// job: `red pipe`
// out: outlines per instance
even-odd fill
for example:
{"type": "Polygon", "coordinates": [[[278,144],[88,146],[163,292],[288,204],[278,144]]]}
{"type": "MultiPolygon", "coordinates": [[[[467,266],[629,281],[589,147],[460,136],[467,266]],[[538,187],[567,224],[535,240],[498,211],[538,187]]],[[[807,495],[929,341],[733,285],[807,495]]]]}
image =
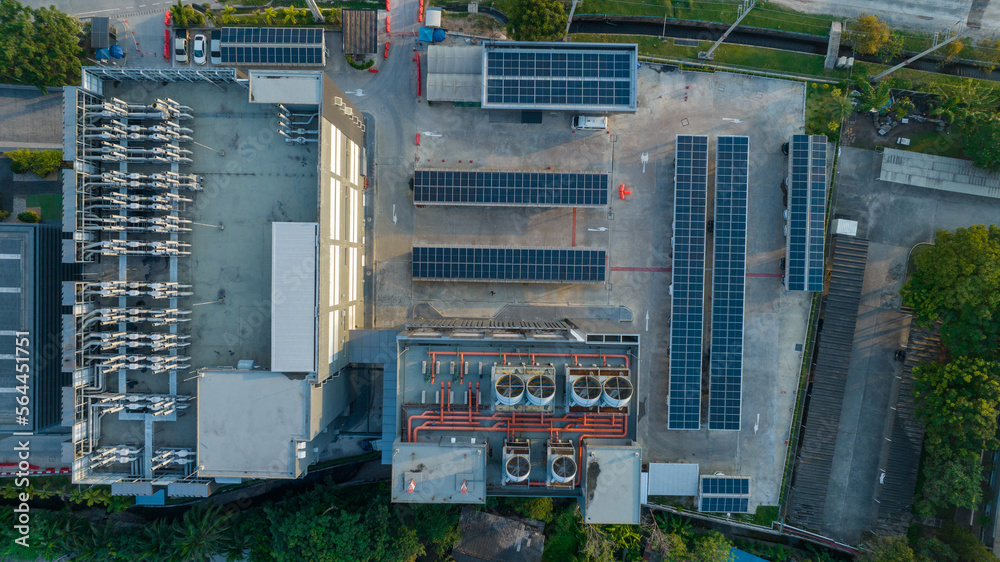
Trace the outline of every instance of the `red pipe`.
{"type": "MultiPolygon", "coordinates": [[[[431,420],[437,418],[438,423],[460,424],[473,431],[482,427],[480,423],[489,421],[507,422],[511,428],[526,431],[544,431],[554,428],[553,423],[564,423],[578,421],[576,417],[551,418],[546,422],[535,420],[510,421],[508,416],[504,414],[494,414],[489,416],[477,415],[473,416],[473,422],[467,422],[467,414],[457,413],[450,413],[446,416],[441,412],[426,412],[422,414],[415,414],[407,419],[407,433],[411,442],[415,440],[415,434],[412,428],[413,419],[431,420]]],[[[611,423],[593,424],[588,427],[580,427],[578,423],[571,427],[562,428],[562,431],[577,433],[586,431],[597,432],[603,432],[609,430],[616,430],[620,425],[617,420],[618,414],[610,414],[608,419],[611,423]]]]}
{"type": "Polygon", "coordinates": [[[447,405],[447,409],[450,414],[451,410],[451,381],[447,381],[448,400],[447,405]]]}

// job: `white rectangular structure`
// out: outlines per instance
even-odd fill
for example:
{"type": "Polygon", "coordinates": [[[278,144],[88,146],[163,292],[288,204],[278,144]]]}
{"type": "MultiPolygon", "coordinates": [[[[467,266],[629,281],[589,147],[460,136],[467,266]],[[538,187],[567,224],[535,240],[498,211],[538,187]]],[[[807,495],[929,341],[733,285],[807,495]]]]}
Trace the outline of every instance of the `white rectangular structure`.
{"type": "Polygon", "coordinates": [[[694,496],[698,495],[699,464],[690,463],[661,463],[651,462],[648,466],[648,496],[694,496]]]}
{"type": "Polygon", "coordinates": [[[317,259],[319,227],[317,223],[296,223],[274,222],[272,226],[272,307],[271,371],[287,373],[314,373],[317,369],[317,259]]]}

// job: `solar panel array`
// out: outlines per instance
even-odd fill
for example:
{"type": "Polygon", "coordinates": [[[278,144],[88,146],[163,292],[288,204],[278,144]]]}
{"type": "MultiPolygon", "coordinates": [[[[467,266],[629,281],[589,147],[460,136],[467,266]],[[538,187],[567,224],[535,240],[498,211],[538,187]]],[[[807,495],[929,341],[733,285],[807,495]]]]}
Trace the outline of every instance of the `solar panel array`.
{"type": "Polygon", "coordinates": [[[609,174],[604,173],[569,173],[547,172],[491,171],[466,171],[419,169],[414,173],[414,203],[419,204],[539,206],[599,207],[608,205],[609,174]]]}
{"type": "Polygon", "coordinates": [[[705,476],[701,477],[701,495],[719,494],[726,495],[750,495],[750,477],[705,476]]]}
{"type": "Polygon", "coordinates": [[[700,480],[699,501],[699,512],[747,513],[749,509],[750,493],[750,478],[742,476],[702,476],[700,480]]]}
{"type": "Polygon", "coordinates": [[[412,255],[412,276],[415,281],[521,282],[558,283],[599,283],[605,281],[606,269],[606,251],[575,248],[528,248],[415,246],[412,255]]]}
{"type": "Polygon", "coordinates": [[[484,71],[485,84],[483,106],[529,109],[542,108],[606,110],[635,110],[637,51],[634,46],[625,49],[605,47],[589,48],[553,46],[545,48],[511,47],[500,48],[487,46],[485,50],[484,71]]]}
{"type": "Polygon", "coordinates": [[[823,290],[823,265],[826,192],[827,139],[823,136],[794,135],[790,143],[789,158],[790,162],[788,247],[786,284],[789,290],[818,292],[823,290]]]}
{"type": "Polygon", "coordinates": [[[282,66],[305,65],[325,65],[324,38],[320,28],[223,28],[221,32],[220,45],[223,64],[249,64],[282,66]]]}
{"type": "Polygon", "coordinates": [[[698,430],[700,426],[701,382],[703,326],[707,180],[708,174],[708,136],[678,135],[676,139],[672,288],[669,375],[668,429],[698,430]]]}
{"type": "Polygon", "coordinates": [[[748,175],[749,171],[749,138],[745,136],[718,136],[717,140],[715,196],[711,350],[709,373],[708,429],[717,430],[740,430],[742,385],[744,296],[746,256],[748,175]]]}
{"type": "Polygon", "coordinates": [[[700,499],[699,510],[701,512],[732,513],[749,513],[749,498],[725,497],[703,497],[700,499]]]}

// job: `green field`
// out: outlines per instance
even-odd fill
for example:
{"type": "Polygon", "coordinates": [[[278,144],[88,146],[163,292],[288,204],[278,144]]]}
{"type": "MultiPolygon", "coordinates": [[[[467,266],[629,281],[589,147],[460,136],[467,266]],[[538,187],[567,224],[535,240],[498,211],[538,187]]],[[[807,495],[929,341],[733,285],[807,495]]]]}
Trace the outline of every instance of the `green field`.
{"type": "MultiPolygon", "coordinates": [[[[715,52],[714,63],[730,65],[762,70],[782,72],[834,79],[845,79],[848,75],[847,71],[840,70],[826,71],[823,67],[824,56],[811,55],[765,48],[723,44],[715,52]]],[[[638,43],[640,53],[644,55],[657,56],[696,61],[698,52],[711,48],[712,42],[700,42],[698,47],[675,46],[673,39],[644,36],[620,35],[574,34],[571,39],[579,42],[628,43],[638,43]]]]}
{"type": "Polygon", "coordinates": [[[28,208],[41,207],[40,220],[47,220],[62,221],[62,194],[40,194],[38,195],[28,195],[26,198],[26,205],[28,208]]]}

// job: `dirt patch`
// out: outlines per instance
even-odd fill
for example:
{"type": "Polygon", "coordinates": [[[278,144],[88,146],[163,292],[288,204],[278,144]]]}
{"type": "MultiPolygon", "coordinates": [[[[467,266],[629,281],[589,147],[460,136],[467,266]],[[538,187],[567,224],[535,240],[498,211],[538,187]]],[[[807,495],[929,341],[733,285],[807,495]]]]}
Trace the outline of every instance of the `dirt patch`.
{"type": "Polygon", "coordinates": [[[842,139],[844,143],[849,146],[871,150],[877,147],[888,147],[907,148],[898,144],[898,139],[920,137],[936,132],[936,124],[929,122],[921,123],[911,119],[906,124],[900,124],[884,136],[878,134],[878,128],[875,124],[871,114],[855,114],[853,121],[846,123],[842,139]]]}
{"type": "Polygon", "coordinates": [[[449,32],[460,33],[479,36],[499,40],[506,40],[508,39],[504,32],[506,27],[495,19],[489,16],[481,14],[475,14],[461,13],[455,14],[449,13],[444,15],[443,22],[443,27],[449,32]]]}

